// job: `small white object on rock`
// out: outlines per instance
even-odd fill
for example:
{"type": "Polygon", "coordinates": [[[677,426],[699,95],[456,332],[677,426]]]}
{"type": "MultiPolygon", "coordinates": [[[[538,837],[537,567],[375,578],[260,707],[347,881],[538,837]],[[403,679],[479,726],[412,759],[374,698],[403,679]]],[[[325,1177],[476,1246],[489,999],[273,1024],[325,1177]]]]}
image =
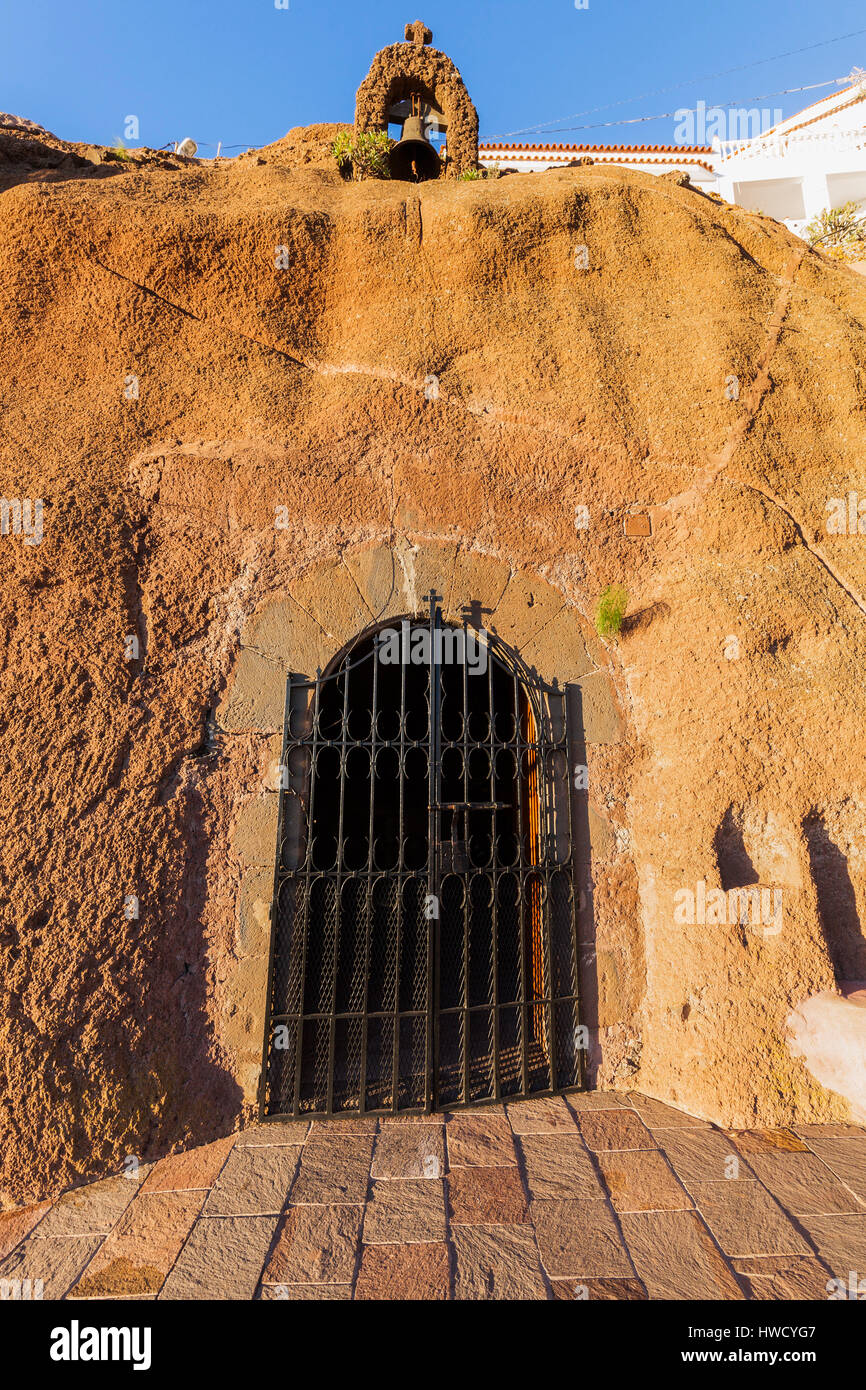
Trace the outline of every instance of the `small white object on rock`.
{"type": "Polygon", "coordinates": [[[196,156],[198,147],[196,142],[191,137],[185,137],[177,147],[176,153],[183,156],[192,158],[196,156]]]}

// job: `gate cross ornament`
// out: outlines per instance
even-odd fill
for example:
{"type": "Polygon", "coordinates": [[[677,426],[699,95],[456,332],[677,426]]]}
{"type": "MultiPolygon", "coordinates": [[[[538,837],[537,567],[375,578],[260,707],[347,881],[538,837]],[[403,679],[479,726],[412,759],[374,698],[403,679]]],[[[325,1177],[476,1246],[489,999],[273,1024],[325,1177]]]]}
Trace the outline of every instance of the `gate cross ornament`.
{"type": "Polygon", "coordinates": [[[416,46],[421,47],[431,44],[433,36],[431,30],[421,21],[414,22],[405,26],[405,40],[412,43],[416,46]]]}

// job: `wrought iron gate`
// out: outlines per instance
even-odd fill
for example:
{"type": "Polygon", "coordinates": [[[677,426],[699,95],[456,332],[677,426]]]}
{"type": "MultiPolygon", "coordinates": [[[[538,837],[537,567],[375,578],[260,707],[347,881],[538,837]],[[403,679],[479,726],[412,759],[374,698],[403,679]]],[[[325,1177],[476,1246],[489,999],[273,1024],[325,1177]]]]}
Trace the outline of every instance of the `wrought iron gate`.
{"type": "Polygon", "coordinates": [[[519,667],[516,656],[492,634],[443,624],[436,593],[429,595],[430,622],[403,620],[358,639],[332,669],[315,680],[288,676],[261,1107],[262,1118],[443,1109],[576,1087],[582,1083],[577,1008],[577,950],[567,697],[519,667]]]}

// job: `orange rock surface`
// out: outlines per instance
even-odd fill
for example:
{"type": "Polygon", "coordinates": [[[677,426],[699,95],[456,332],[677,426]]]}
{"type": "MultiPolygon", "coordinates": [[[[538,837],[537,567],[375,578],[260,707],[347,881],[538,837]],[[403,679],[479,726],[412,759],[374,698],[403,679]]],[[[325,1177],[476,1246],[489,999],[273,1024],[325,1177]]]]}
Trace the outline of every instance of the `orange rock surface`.
{"type": "Polygon", "coordinates": [[[221,737],[212,722],[251,612],[331,554],[400,537],[448,540],[547,579],[588,623],[601,588],[621,582],[631,595],[626,630],[603,653],[629,728],[629,760],[598,753],[590,784],[616,832],[617,869],[598,889],[624,942],[641,937],[647,969],[636,979],[639,1047],[622,1082],[729,1126],[846,1118],[846,1103],[820,1087],[788,1049],[784,1021],[798,1004],[864,964],[857,920],[866,910],[866,534],[827,534],[831,499],[866,498],[866,283],[808,249],[778,224],[662,180],[605,166],[470,182],[344,184],[327,156],[330,130],[208,165],[140,151],[125,159],[20,132],[0,138],[0,352],[3,497],[44,500],[43,541],[0,537],[2,780],[2,1194],[6,1205],[35,1200],[69,1182],[227,1134],[246,1116],[234,1058],[218,1037],[227,982],[237,970],[235,915],[239,870],[228,840],[241,780],[267,761],[267,739],[221,737]],[[785,893],[779,934],[674,921],[674,894],[683,887],[735,885],[746,860],[758,881],[785,893]],[[652,537],[628,539],[623,521],[634,510],[651,516],[652,537]],[[275,507],[288,507],[289,528],[274,528],[275,507]],[[589,507],[589,530],[576,529],[576,508],[589,507]],[[140,658],[127,660],[128,635],[139,636],[140,658]]]}

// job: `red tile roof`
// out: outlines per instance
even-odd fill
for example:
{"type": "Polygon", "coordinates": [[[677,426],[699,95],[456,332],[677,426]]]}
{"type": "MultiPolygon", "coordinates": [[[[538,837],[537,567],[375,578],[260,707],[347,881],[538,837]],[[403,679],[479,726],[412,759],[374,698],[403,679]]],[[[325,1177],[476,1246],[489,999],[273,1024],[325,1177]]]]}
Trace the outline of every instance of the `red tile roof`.
{"type": "Polygon", "coordinates": [[[512,144],[490,141],[482,144],[479,149],[492,149],[516,151],[559,152],[580,152],[595,151],[601,153],[615,152],[636,154],[646,152],[657,154],[712,154],[712,148],[707,146],[663,145],[607,145],[603,146],[588,144],[512,144]]]}
{"type": "Polygon", "coordinates": [[[511,153],[515,159],[528,161],[590,153],[595,163],[612,162],[620,163],[628,161],[645,164],[687,164],[696,165],[712,173],[713,165],[699,156],[712,154],[712,149],[706,146],[658,145],[641,145],[637,146],[621,145],[602,146],[590,145],[556,145],[498,144],[490,142],[479,146],[479,156],[511,153]]]}

